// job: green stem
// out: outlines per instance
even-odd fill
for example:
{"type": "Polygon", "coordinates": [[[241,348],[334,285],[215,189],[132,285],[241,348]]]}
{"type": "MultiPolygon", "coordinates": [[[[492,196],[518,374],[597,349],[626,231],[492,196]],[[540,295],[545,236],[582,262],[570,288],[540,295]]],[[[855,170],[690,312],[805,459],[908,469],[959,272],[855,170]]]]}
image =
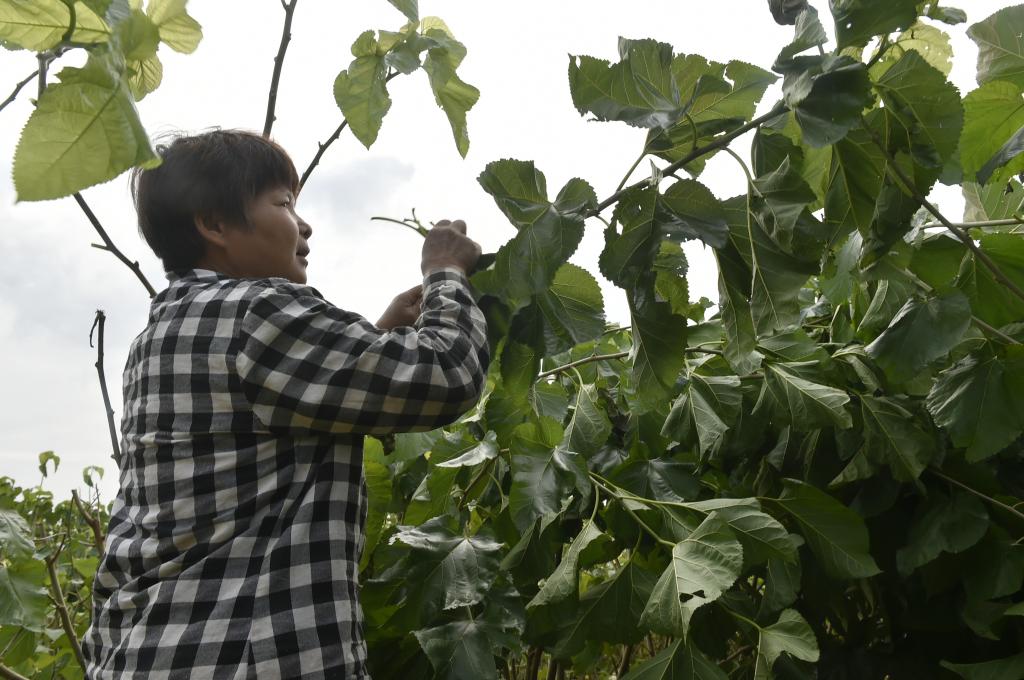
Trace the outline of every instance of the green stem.
{"type": "MultiPolygon", "coordinates": [[[[1007,226],[1024,225],[1024,220],[1014,217],[1015,218],[987,220],[968,222],[952,223],[959,228],[964,229],[1007,226]]],[[[925,229],[936,228],[946,226],[939,222],[932,222],[924,225],[920,228],[925,229]]]]}
{"type": "Polygon", "coordinates": [[[538,380],[555,375],[585,364],[594,362],[619,359],[628,356],[631,351],[626,351],[600,355],[595,355],[571,362],[568,364],[543,372],[538,375],[538,380]]]}
{"type": "Polygon", "coordinates": [[[991,504],[1002,509],[1018,518],[1024,522],[1024,514],[1014,508],[975,489],[964,483],[949,476],[935,468],[930,467],[925,470],[931,474],[970,493],[991,504]]]}
{"type": "Polygon", "coordinates": [[[619,501],[624,510],[657,542],[671,549],[675,547],[675,544],[663,538],[658,534],[624,502],[625,499],[613,490],[601,483],[599,476],[590,472],[590,477],[596,487],[601,488],[605,493],[619,501]]]}
{"type": "Polygon", "coordinates": [[[617,192],[621,191],[630,177],[639,165],[648,154],[646,148],[636,159],[632,164],[617,186],[616,191],[617,192]]]}
{"type": "Polygon", "coordinates": [[[382,216],[372,216],[370,221],[384,221],[400,225],[409,229],[415,232],[421,236],[426,237],[427,230],[424,227],[411,224],[405,221],[382,216]]]}

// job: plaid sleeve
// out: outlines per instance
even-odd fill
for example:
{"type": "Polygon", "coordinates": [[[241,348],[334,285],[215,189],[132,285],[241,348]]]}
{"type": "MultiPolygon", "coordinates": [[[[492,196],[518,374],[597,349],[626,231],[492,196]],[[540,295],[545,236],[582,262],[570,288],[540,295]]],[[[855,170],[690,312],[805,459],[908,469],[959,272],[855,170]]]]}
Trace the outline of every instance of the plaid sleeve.
{"type": "Polygon", "coordinates": [[[237,372],[255,414],[267,427],[339,433],[375,434],[428,430],[450,423],[474,405],[483,385],[488,361],[485,320],[470,293],[465,276],[456,268],[431,271],[424,279],[423,310],[415,326],[382,331],[362,317],[331,305],[306,286],[286,285],[266,289],[253,299],[242,321],[242,335],[236,361],[237,372]]]}

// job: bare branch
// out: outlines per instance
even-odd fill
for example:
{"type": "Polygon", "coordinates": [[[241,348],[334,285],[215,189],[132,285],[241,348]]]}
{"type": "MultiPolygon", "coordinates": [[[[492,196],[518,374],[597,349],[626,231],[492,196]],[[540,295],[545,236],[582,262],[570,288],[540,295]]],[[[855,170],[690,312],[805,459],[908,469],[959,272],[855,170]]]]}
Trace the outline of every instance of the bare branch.
{"type": "Polygon", "coordinates": [[[104,539],[101,525],[98,519],[87,509],[81,500],[76,490],[72,490],[72,499],[75,506],[79,513],[92,531],[94,540],[93,545],[102,557],[104,550],[104,539]]]}
{"type": "Polygon", "coordinates": [[[27,677],[23,676],[6,666],[0,663],[0,678],[4,678],[6,680],[29,680],[27,677]]]}
{"type": "Polygon", "coordinates": [[[583,358],[541,373],[538,376],[538,380],[561,373],[581,365],[594,362],[619,359],[628,356],[630,352],[630,350],[614,353],[599,355],[595,355],[583,358]]]}
{"type": "Polygon", "coordinates": [[[74,629],[60,585],[56,567],[56,562],[63,548],[63,546],[45,560],[50,579],[51,598],[60,620],[61,626],[65,633],[76,659],[83,670],[87,670],[87,665],[83,655],[80,643],[74,629]]]}
{"type": "Polygon", "coordinates": [[[12,92],[0,105],[0,110],[2,110],[16,99],[17,95],[20,93],[21,89],[30,82],[38,75],[39,71],[37,70],[31,74],[17,84],[12,92]]]}
{"type": "Polygon", "coordinates": [[[297,0],[291,0],[287,4],[282,0],[281,4],[285,12],[285,19],[279,49],[274,61],[274,66],[268,99],[268,103],[263,131],[263,137],[269,137],[273,124],[276,119],[275,110],[281,73],[286,51],[291,38],[291,25],[297,0]]]}
{"type": "Polygon", "coordinates": [[[117,433],[114,420],[114,414],[111,404],[107,387],[103,365],[104,347],[104,337],[105,313],[101,310],[97,310],[93,325],[90,331],[90,347],[93,347],[93,332],[97,331],[97,359],[95,365],[98,374],[112,448],[115,460],[118,458],[120,452],[117,433]]]}
{"type": "Polygon", "coordinates": [[[114,244],[80,193],[76,192],[73,196],[103,241],[104,243],[104,249],[112,253],[132,271],[146,289],[150,297],[155,297],[156,291],[142,272],[138,261],[129,260],[114,244]]]}
{"type": "MultiPolygon", "coordinates": [[[[319,163],[323,155],[326,151],[340,136],[343,131],[348,125],[347,119],[343,121],[325,143],[318,143],[318,150],[314,157],[300,178],[299,187],[300,191],[308,179],[314,169],[319,163]]],[[[385,83],[389,82],[400,74],[395,70],[385,78],[385,83]]]]}

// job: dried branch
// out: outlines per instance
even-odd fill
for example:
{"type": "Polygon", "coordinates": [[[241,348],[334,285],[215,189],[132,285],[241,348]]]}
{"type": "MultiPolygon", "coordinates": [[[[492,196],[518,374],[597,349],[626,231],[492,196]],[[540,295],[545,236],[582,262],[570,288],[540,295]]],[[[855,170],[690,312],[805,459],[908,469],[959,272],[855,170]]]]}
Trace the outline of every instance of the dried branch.
{"type": "Polygon", "coordinates": [[[12,92],[0,105],[0,110],[2,110],[16,99],[17,95],[20,93],[21,89],[30,82],[38,75],[39,71],[37,70],[31,74],[17,84],[12,92]]]}
{"type": "Polygon", "coordinates": [[[146,289],[150,297],[155,297],[156,291],[143,273],[138,262],[130,260],[117,248],[108,235],[97,218],[80,193],[76,192],[72,195],[103,241],[103,245],[93,244],[96,248],[110,252],[126,265],[136,276],[146,289]]]}
{"type": "Polygon", "coordinates": [[[63,549],[63,545],[45,560],[50,579],[51,598],[60,620],[61,626],[65,633],[76,659],[83,670],[87,670],[87,665],[77,636],[70,618],[59,580],[56,568],[56,562],[63,549]]]}
{"type": "Polygon", "coordinates": [[[72,490],[72,499],[76,509],[90,528],[93,534],[93,544],[101,557],[104,551],[104,540],[102,528],[100,523],[96,516],[91,513],[85,506],[78,495],[77,490],[72,490]]]}
{"type": "MultiPolygon", "coordinates": [[[[301,176],[299,184],[300,191],[308,179],[314,169],[319,163],[327,148],[337,140],[343,131],[348,125],[348,120],[343,120],[342,122],[330,137],[324,143],[318,143],[318,150],[311,162],[301,176]]],[[[385,78],[385,83],[389,82],[400,74],[394,71],[385,78]]]]}
{"type": "Polygon", "coordinates": [[[103,365],[104,347],[104,336],[105,314],[102,310],[97,310],[93,325],[89,334],[90,346],[93,347],[93,332],[97,331],[97,359],[95,365],[98,374],[112,448],[115,460],[120,454],[117,432],[114,420],[114,412],[112,408],[106,383],[103,365]]]}
{"type": "Polygon", "coordinates": [[[286,3],[282,0],[281,4],[285,12],[285,19],[279,49],[274,61],[274,66],[268,99],[268,103],[263,131],[263,136],[269,138],[273,124],[276,119],[275,110],[281,73],[286,50],[291,39],[291,25],[297,0],[292,0],[286,3]]]}

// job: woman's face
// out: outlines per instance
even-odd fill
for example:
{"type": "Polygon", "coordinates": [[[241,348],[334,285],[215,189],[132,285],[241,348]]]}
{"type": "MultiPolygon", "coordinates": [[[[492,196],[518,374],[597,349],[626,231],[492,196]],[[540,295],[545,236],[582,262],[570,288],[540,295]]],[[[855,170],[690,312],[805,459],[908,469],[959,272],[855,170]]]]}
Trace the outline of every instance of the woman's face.
{"type": "Polygon", "coordinates": [[[295,211],[295,196],[289,187],[280,186],[270,188],[257,195],[247,206],[248,225],[227,225],[223,232],[225,256],[234,276],[258,278],[271,277],[282,277],[300,284],[306,283],[307,257],[310,251],[308,241],[313,230],[295,211]]]}

